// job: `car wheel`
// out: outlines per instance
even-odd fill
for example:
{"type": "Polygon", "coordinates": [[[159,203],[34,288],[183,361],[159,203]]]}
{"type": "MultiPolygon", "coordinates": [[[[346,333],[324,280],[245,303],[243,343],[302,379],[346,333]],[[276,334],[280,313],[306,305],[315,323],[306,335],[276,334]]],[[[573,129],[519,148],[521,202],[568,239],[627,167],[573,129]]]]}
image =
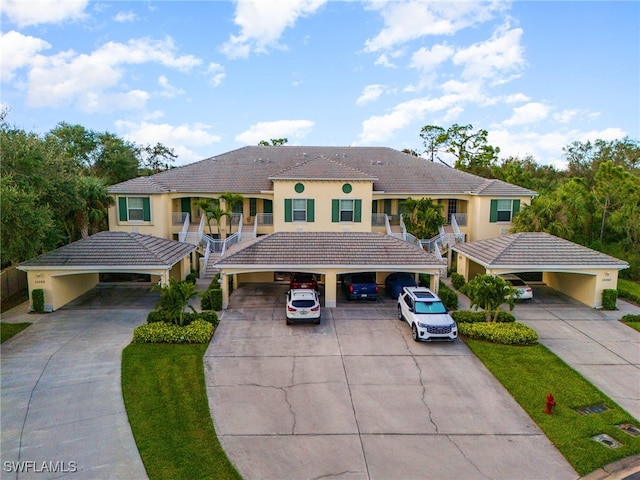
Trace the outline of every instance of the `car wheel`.
{"type": "Polygon", "coordinates": [[[414,323],[412,326],[412,337],[414,341],[419,342],[420,340],[417,327],[414,323]]]}
{"type": "Polygon", "coordinates": [[[287,316],[286,320],[286,324],[288,325],[292,325],[293,324],[293,320],[288,318],[287,316]]]}
{"type": "Polygon", "coordinates": [[[397,310],[397,314],[398,320],[404,320],[402,313],[402,310],[400,305],[398,305],[397,310]]]}
{"type": "Polygon", "coordinates": [[[312,322],[316,325],[319,325],[321,323],[321,319],[319,317],[318,319],[316,319],[312,322]]]}

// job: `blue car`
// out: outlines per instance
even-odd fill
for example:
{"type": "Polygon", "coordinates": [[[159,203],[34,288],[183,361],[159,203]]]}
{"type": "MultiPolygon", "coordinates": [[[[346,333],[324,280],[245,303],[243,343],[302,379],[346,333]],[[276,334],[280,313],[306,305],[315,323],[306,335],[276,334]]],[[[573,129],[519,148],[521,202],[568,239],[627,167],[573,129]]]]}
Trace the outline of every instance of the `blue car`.
{"type": "Polygon", "coordinates": [[[415,275],[410,273],[400,272],[396,272],[398,273],[393,273],[387,276],[385,280],[385,287],[388,294],[391,298],[397,299],[404,287],[408,286],[410,287],[414,287],[418,286],[415,279],[415,275]]]}

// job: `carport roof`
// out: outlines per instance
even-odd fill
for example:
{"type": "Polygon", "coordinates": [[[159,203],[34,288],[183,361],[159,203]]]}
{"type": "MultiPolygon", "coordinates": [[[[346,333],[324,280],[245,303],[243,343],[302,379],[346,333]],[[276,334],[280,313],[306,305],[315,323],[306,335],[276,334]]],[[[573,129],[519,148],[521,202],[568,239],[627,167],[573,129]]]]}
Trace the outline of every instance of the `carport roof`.
{"type": "Polygon", "coordinates": [[[221,259],[216,262],[217,267],[228,268],[254,266],[258,267],[299,266],[319,266],[323,267],[336,266],[398,267],[427,269],[431,268],[442,269],[446,267],[445,262],[438,259],[433,253],[429,253],[416,246],[382,233],[366,232],[278,232],[259,237],[252,242],[239,244],[230,249],[221,259]]]}
{"type": "Polygon", "coordinates": [[[49,268],[72,267],[145,267],[168,268],[172,266],[194,250],[195,245],[142,234],[125,232],[105,231],[67,245],[24,262],[19,265],[20,269],[33,270],[45,267],[49,268]]]}
{"type": "Polygon", "coordinates": [[[542,232],[522,232],[453,246],[452,249],[462,254],[486,268],[525,268],[530,271],[547,271],[568,268],[608,268],[621,270],[629,266],[626,262],[567,240],[542,232]]]}

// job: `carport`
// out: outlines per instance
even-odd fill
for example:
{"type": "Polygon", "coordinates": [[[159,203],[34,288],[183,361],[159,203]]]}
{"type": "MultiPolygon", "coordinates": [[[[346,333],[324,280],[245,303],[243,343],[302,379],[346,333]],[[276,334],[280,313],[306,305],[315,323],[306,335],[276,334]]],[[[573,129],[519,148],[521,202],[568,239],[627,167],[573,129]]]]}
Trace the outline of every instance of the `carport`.
{"type": "Polygon", "coordinates": [[[430,288],[437,292],[440,276],[446,268],[446,261],[416,246],[385,234],[370,232],[276,232],[232,247],[214,265],[221,270],[223,295],[223,308],[227,309],[229,301],[229,285],[228,278],[232,278],[234,287],[244,283],[262,283],[273,280],[273,272],[305,272],[323,275],[325,280],[324,306],[332,308],[336,306],[338,276],[345,273],[362,272],[390,273],[398,271],[431,274],[430,288]]]}
{"type": "Polygon", "coordinates": [[[463,275],[467,281],[480,274],[499,274],[529,272],[541,272],[543,282],[550,287],[563,293],[593,308],[602,308],[602,292],[607,289],[617,289],[618,271],[629,267],[628,263],[613,257],[566,240],[543,232],[522,232],[453,246],[452,250],[457,253],[457,272],[463,275]]]}
{"type": "Polygon", "coordinates": [[[20,264],[17,268],[27,272],[30,302],[34,288],[44,290],[45,311],[54,311],[98,285],[100,273],[138,273],[151,275],[152,282],[158,282],[163,285],[168,284],[170,278],[183,281],[190,270],[189,256],[196,246],[189,244],[136,233],[105,231],[67,245],[20,264]]]}

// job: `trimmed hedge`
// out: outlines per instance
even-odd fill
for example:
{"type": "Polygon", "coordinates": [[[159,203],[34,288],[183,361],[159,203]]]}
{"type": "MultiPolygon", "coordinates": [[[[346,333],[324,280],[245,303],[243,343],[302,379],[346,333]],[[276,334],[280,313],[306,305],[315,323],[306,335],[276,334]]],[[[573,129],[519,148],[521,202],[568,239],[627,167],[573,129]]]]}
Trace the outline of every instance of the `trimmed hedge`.
{"type": "Polygon", "coordinates": [[[625,314],[621,319],[621,321],[626,322],[640,322],[640,314],[625,314]]]}
{"type": "Polygon", "coordinates": [[[617,310],[617,299],[618,293],[616,289],[605,289],[602,293],[602,305],[605,310],[617,310]]]}
{"type": "Polygon", "coordinates": [[[465,285],[466,281],[463,275],[456,272],[451,273],[451,280],[452,284],[455,289],[459,290],[465,285]]]}
{"type": "Polygon", "coordinates": [[[452,290],[444,283],[440,281],[438,295],[447,309],[457,309],[459,300],[458,295],[452,290]]]}
{"type": "MultiPolygon", "coordinates": [[[[463,310],[461,311],[456,311],[451,313],[452,318],[458,323],[475,323],[486,322],[485,311],[477,311],[463,310]]],[[[508,312],[504,311],[500,311],[498,314],[497,323],[513,323],[517,320],[514,315],[508,312]]]]}
{"type": "Polygon", "coordinates": [[[218,288],[210,288],[204,292],[201,296],[201,309],[207,311],[218,311],[222,310],[222,291],[217,284],[218,288]]]}
{"type": "MultiPolygon", "coordinates": [[[[205,312],[186,312],[183,314],[184,320],[183,326],[187,326],[197,320],[203,320],[217,327],[219,321],[216,311],[207,311],[205,312]]],[[[155,310],[150,312],[147,317],[147,323],[149,324],[161,322],[178,324],[177,320],[178,314],[165,310],[155,310]]]]}
{"type": "Polygon", "coordinates": [[[536,331],[525,325],[520,323],[476,322],[478,323],[460,323],[458,326],[459,333],[463,336],[469,338],[488,341],[494,343],[508,345],[518,345],[525,346],[536,345],[538,342],[538,335],[536,331]]]}
{"type": "Polygon", "coordinates": [[[195,285],[197,280],[197,275],[193,272],[186,275],[185,281],[194,285],[195,285]]]}
{"type": "Polygon", "coordinates": [[[157,322],[145,324],[138,327],[134,330],[133,337],[133,343],[208,343],[213,335],[214,331],[214,327],[212,323],[200,319],[196,319],[188,325],[181,327],[172,323],[162,322],[157,322]]]}
{"type": "Polygon", "coordinates": [[[32,306],[34,311],[38,313],[44,313],[44,289],[34,289],[32,292],[32,306]]]}

